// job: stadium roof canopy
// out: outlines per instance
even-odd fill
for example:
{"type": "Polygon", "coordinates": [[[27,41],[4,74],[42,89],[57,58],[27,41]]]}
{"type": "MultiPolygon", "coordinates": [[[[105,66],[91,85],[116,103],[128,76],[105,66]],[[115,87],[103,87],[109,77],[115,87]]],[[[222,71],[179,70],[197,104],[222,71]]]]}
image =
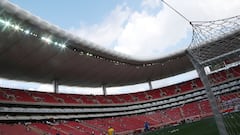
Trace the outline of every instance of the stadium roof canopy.
{"type": "Polygon", "coordinates": [[[57,80],[60,85],[96,87],[107,86],[105,87],[120,86],[141,83],[160,79],[186,72],[195,69],[186,55],[186,50],[158,59],[141,61],[97,46],[91,43],[81,39],[51,24],[12,4],[7,1],[0,1],[0,26],[1,30],[0,35],[0,76],[5,78],[18,80],[31,81],[43,83],[50,83],[54,80],[57,80]]]}

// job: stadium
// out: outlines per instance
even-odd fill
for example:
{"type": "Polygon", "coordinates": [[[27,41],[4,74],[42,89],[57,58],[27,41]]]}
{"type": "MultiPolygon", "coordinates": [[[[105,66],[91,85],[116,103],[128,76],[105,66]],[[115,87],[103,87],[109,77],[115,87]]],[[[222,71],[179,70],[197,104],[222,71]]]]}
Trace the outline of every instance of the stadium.
{"type": "Polygon", "coordinates": [[[179,52],[157,59],[142,61],[98,47],[91,43],[81,39],[41,19],[9,2],[2,0],[0,4],[0,77],[10,79],[53,84],[54,92],[42,92],[0,87],[0,135],[106,135],[109,127],[113,127],[116,135],[136,135],[141,134],[154,135],[240,135],[240,130],[240,62],[240,16],[211,21],[199,22],[190,21],[193,30],[192,41],[189,47],[179,52]],[[152,81],[159,80],[187,72],[197,70],[199,77],[169,86],[152,89],[152,81]],[[103,95],[65,94],[58,92],[59,85],[94,87],[102,87],[103,95]],[[112,87],[138,84],[146,82],[149,84],[149,90],[141,92],[122,94],[108,95],[107,88],[112,87]],[[147,122],[149,127],[144,127],[147,122]]]}

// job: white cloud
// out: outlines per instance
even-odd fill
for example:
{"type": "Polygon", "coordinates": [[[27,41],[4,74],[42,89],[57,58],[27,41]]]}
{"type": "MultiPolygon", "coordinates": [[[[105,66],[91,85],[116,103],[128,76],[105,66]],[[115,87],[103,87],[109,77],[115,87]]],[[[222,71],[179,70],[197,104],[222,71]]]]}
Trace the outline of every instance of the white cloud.
{"type": "Polygon", "coordinates": [[[155,15],[150,15],[145,12],[140,12],[142,13],[137,12],[133,13],[130,18],[122,33],[117,41],[117,45],[114,49],[123,53],[128,53],[126,54],[148,59],[154,57],[159,57],[171,53],[176,50],[176,48],[185,48],[189,43],[185,43],[183,47],[179,47],[183,45],[176,46],[177,42],[178,42],[184,38],[186,38],[187,30],[189,28],[187,23],[185,22],[178,16],[172,12],[169,12],[169,9],[163,8],[162,11],[155,15]],[[169,48],[173,48],[170,51],[169,48]]]}
{"type": "MultiPolygon", "coordinates": [[[[104,21],[97,24],[91,25],[83,25],[79,28],[76,28],[69,30],[83,38],[84,38],[102,46],[113,49],[120,52],[133,56],[137,58],[149,59],[157,57],[165,56],[167,54],[175,52],[177,50],[185,49],[189,45],[190,41],[190,37],[191,29],[190,25],[182,18],[165,5],[162,8],[162,4],[161,0],[143,0],[141,4],[142,9],[139,11],[132,11],[126,4],[122,5],[118,5],[109,15],[104,21]],[[153,14],[153,13],[145,8],[149,8],[160,9],[153,14]],[[180,42],[184,40],[186,42],[180,42]]],[[[240,13],[240,0],[194,0],[185,0],[179,1],[177,0],[167,1],[167,2],[174,7],[191,20],[207,20],[218,19],[232,16],[240,13]]]]}
{"type": "Polygon", "coordinates": [[[180,0],[182,1],[176,0],[166,0],[167,2],[179,11],[189,19],[193,21],[207,21],[211,20],[227,18],[228,17],[235,16],[240,14],[240,1],[238,0],[180,0]]]}
{"type": "Polygon", "coordinates": [[[105,47],[110,48],[119,36],[121,33],[123,29],[123,26],[128,18],[131,12],[129,8],[125,5],[122,5],[118,6],[110,13],[108,17],[105,18],[103,22],[98,23],[100,24],[89,25],[91,26],[85,25],[81,25],[80,28],[71,28],[70,31],[76,35],[80,36],[82,38],[92,41],[97,44],[105,47]]]}

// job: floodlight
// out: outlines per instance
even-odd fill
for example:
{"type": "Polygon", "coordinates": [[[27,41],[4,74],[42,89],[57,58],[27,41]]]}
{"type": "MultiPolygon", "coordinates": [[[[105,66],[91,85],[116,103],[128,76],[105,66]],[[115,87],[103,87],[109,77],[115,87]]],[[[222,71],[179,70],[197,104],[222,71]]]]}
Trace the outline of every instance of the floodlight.
{"type": "Polygon", "coordinates": [[[7,27],[11,25],[12,24],[8,21],[4,21],[5,26],[7,26],[7,27]]]}
{"type": "Polygon", "coordinates": [[[20,28],[20,26],[18,25],[14,25],[14,29],[18,31],[20,28]]]}
{"type": "Polygon", "coordinates": [[[66,48],[66,45],[64,44],[60,44],[61,49],[62,48],[66,48]]]}
{"type": "Polygon", "coordinates": [[[41,36],[41,40],[42,40],[48,43],[48,44],[52,43],[52,40],[50,38],[42,37],[41,36]]]}
{"type": "Polygon", "coordinates": [[[31,32],[28,30],[26,30],[23,32],[27,35],[31,32]]]}

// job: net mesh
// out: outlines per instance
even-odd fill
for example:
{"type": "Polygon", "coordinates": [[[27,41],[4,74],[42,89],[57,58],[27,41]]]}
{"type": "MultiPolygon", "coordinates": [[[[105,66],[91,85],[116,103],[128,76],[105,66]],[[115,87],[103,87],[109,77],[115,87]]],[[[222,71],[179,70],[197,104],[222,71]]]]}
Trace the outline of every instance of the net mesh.
{"type": "Polygon", "coordinates": [[[188,50],[195,58],[199,63],[207,63],[224,57],[223,54],[233,53],[234,51],[238,53],[239,53],[240,45],[239,46],[240,40],[240,16],[236,16],[229,18],[220,20],[204,22],[192,22],[193,32],[192,42],[191,43],[188,50]]]}
{"type": "Polygon", "coordinates": [[[218,106],[218,108],[223,117],[223,121],[229,135],[240,135],[240,72],[240,16],[236,16],[229,18],[220,20],[204,22],[195,22],[191,23],[193,28],[193,34],[192,41],[188,49],[188,51],[191,55],[199,64],[203,66],[207,75],[210,84],[212,88],[211,89],[214,93],[218,106]]]}

